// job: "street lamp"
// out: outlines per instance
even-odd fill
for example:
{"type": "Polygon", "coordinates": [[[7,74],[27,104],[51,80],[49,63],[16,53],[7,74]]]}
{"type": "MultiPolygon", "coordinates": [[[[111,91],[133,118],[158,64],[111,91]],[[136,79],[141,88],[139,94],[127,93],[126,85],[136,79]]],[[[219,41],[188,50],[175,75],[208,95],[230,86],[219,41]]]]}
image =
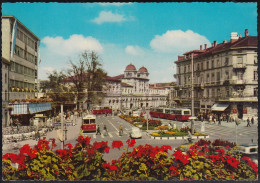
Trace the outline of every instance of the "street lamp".
{"type": "Polygon", "coordinates": [[[194,81],[193,72],[194,68],[193,63],[193,54],[192,52],[191,67],[191,71],[192,69],[191,75],[192,73],[191,78],[191,83],[192,81],[191,86],[191,99],[192,97],[191,106],[191,110],[192,108],[191,113],[191,118],[190,116],[191,122],[191,133],[194,134],[194,121],[196,118],[194,115],[194,87],[193,85],[194,81]]]}

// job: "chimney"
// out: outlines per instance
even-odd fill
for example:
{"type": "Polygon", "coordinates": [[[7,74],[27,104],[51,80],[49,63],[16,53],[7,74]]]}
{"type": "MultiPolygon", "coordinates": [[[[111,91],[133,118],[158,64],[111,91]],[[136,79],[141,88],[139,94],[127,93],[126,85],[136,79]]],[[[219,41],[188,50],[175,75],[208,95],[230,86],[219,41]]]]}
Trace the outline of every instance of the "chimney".
{"type": "Polygon", "coordinates": [[[246,38],[249,34],[248,29],[245,29],[245,36],[246,38]]]}
{"type": "Polygon", "coordinates": [[[213,46],[216,47],[217,45],[217,41],[214,41],[213,46]]]}
{"type": "Polygon", "coordinates": [[[202,50],[202,45],[200,45],[200,50],[202,50]]]}
{"type": "Polygon", "coordinates": [[[230,43],[232,43],[238,40],[239,38],[237,32],[231,32],[231,38],[230,43]]]}
{"type": "Polygon", "coordinates": [[[207,48],[207,44],[204,44],[205,48],[206,50],[207,48]]]}

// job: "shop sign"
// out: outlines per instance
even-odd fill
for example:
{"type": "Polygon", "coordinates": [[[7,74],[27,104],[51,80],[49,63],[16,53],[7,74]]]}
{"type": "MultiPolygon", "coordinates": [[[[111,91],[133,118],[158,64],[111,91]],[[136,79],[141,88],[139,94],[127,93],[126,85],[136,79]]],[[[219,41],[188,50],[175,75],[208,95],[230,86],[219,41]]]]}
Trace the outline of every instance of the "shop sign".
{"type": "Polygon", "coordinates": [[[233,108],[232,111],[233,113],[237,113],[237,108],[233,108]]]}

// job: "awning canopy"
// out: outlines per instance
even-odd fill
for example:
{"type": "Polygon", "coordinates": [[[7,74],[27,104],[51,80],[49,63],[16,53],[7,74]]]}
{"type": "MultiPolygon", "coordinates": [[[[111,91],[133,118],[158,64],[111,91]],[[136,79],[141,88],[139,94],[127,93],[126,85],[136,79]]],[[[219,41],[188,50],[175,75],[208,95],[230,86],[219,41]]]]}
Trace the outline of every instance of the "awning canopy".
{"type": "Polygon", "coordinates": [[[40,103],[38,104],[29,104],[29,111],[31,114],[40,112],[47,111],[52,109],[51,107],[51,103],[40,103]]]}
{"type": "Polygon", "coordinates": [[[230,105],[228,104],[222,104],[216,103],[218,104],[214,104],[211,109],[213,111],[223,111],[230,105]]]}
{"type": "Polygon", "coordinates": [[[11,112],[11,115],[17,115],[24,114],[28,114],[28,104],[13,104],[11,105],[13,108],[11,112]]]}

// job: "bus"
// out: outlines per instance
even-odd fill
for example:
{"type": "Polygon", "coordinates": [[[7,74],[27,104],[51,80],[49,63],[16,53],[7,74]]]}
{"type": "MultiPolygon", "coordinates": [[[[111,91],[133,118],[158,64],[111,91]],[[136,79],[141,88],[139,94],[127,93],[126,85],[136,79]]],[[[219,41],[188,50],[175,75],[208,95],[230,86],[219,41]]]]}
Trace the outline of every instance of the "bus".
{"type": "Polygon", "coordinates": [[[190,116],[191,116],[191,111],[190,109],[178,108],[165,108],[159,107],[161,108],[156,108],[151,110],[150,113],[151,117],[165,119],[180,121],[188,121],[190,116]]]}
{"type": "Polygon", "coordinates": [[[93,116],[94,115],[107,114],[112,114],[112,109],[110,107],[106,106],[95,106],[92,111],[93,116]]]}
{"type": "Polygon", "coordinates": [[[87,115],[83,117],[81,129],[82,129],[83,133],[86,132],[96,132],[96,116],[94,115],[87,115]]]}

